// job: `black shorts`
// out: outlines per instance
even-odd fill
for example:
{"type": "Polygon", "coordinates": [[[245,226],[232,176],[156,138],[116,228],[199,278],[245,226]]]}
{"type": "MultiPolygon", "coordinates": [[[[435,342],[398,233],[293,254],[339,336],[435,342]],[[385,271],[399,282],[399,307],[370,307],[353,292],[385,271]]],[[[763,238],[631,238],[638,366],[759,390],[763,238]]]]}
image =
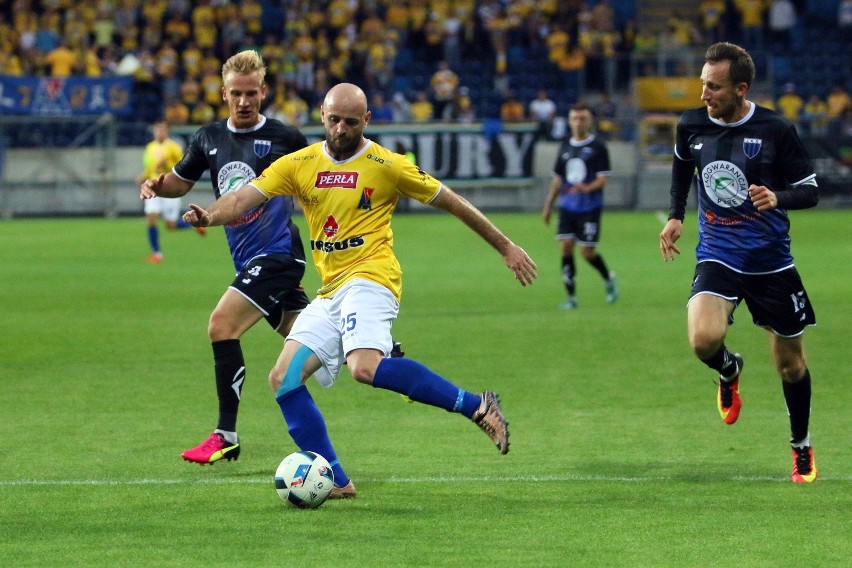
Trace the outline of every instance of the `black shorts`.
{"type": "Polygon", "coordinates": [[[796,268],[792,267],[777,273],[753,275],[739,273],[717,262],[701,262],[696,267],[690,298],[700,293],[711,293],[725,298],[738,304],[744,300],[751,314],[755,325],[768,328],[783,337],[794,337],[800,335],[806,326],[815,325],[815,314],[796,268]]]}
{"type": "Polygon", "coordinates": [[[307,306],[309,301],[300,283],[305,271],[305,264],[287,255],[267,255],[256,257],[241,271],[237,275],[230,287],[237,291],[247,299],[260,311],[273,329],[278,330],[282,323],[285,312],[299,312],[307,306]]]}
{"type": "Polygon", "coordinates": [[[559,216],[559,220],[556,237],[560,240],[571,239],[576,241],[581,245],[594,247],[598,244],[600,233],[600,222],[602,210],[598,209],[586,212],[578,213],[570,212],[560,209],[559,216]]]}

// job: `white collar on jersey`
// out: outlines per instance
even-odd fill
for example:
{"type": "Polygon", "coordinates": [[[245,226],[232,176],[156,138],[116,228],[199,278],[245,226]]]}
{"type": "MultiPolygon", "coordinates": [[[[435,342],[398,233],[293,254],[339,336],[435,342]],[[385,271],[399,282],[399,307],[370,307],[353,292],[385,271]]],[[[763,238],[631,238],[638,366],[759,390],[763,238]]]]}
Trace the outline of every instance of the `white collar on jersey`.
{"type": "Polygon", "coordinates": [[[373,143],[371,139],[364,138],[365,143],[363,147],[350,157],[346,159],[342,160],[337,160],[330,155],[327,148],[327,141],[324,141],[322,145],[322,151],[325,156],[331,161],[336,164],[343,164],[348,162],[354,160],[364,153],[373,143]]]}
{"type": "Polygon", "coordinates": [[[571,137],[569,141],[571,146],[581,146],[586,145],[592,141],[593,141],[595,137],[593,133],[586,137],[586,138],[581,140],[577,140],[571,137]]]}
{"type": "Polygon", "coordinates": [[[261,128],[265,124],[267,120],[265,116],[261,114],[259,117],[259,122],[255,125],[249,128],[242,129],[238,129],[233,127],[231,118],[229,117],[226,124],[228,129],[233,132],[238,133],[247,133],[255,131],[261,128]]]}
{"type": "Polygon", "coordinates": [[[743,118],[735,122],[729,123],[713,118],[708,115],[708,118],[714,123],[720,126],[727,127],[733,127],[738,126],[744,123],[750,119],[753,115],[757,106],[751,101],[746,100],[745,102],[749,104],[749,109],[746,113],[743,118]]]}

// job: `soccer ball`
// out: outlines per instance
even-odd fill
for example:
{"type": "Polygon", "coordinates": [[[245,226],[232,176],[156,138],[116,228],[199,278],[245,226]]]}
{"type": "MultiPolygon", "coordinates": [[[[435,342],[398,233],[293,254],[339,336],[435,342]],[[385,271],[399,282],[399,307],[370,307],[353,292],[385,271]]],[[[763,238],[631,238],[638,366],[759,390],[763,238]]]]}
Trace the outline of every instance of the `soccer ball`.
{"type": "Polygon", "coordinates": [[[274,481],[277,492],[284,502],[299,508],[317,508],[328,498],[334,483],[333,472],[327,460],[319,454],[309,451],[299,451],[286,456],[276,470],[274,481]]]}

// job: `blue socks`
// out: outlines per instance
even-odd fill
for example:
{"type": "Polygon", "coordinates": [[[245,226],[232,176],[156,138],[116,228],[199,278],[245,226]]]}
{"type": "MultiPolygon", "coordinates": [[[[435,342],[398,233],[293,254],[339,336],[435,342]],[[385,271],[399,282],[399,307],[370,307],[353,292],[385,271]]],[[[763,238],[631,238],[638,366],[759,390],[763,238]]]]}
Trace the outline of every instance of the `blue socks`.
{"type": "Polygon", "coordinates": [[[340,487],[346,486],[350,481],[339,462],[329,437],[324,419],[310,393],[305,385],[300,385],[295,389],[280,395],[276,399],[289,430],[290,435],[300,450],[313,451],[325,457],[331,466],[334,474],[334,484],[340,487]]]}
{"type": "Polygon", "coordinates": [[[380,362],[373,379],[373,387],[389,390],[405,395],[415,401],[444,409],[450,412],[458,412],[470,419],[479,406],[481,401],[479,396],[459,388],[418,362],[407,358],[385,358],[380,362]]]}
{"type": "Polygon", "coordinates": [[[157,225],[148,227],[148,238],[151,248],[154,253],[160,252],[159,239],[159,233],[157,225]]]}

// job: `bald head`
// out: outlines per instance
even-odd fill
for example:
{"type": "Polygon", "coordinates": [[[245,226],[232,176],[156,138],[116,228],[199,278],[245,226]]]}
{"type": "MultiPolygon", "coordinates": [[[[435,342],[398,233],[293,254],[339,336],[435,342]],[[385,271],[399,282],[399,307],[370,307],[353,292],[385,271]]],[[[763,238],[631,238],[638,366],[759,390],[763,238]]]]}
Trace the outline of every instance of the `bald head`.
{"type": "Polygon", "coordinates": [[[367,98],[363,90],[356,85],[349,83],[341,83],[331,88],[327,93],[324,100],[323,105],[326,112],[335,112],[342,115],[362,115],[367,112],[367,98]]]}
{"type": "Polygon", "coordinates": [[[364,130],[369,122],[371,114],[367,109],[367,98],[362,89],[352,83],[341,83],[331,88],[325,96],[321,110],[322,121],[326,132],[326,146],[330,154],[337,160],[347,159],[356,153],[366,142],[363,136],[364,130]]]}

